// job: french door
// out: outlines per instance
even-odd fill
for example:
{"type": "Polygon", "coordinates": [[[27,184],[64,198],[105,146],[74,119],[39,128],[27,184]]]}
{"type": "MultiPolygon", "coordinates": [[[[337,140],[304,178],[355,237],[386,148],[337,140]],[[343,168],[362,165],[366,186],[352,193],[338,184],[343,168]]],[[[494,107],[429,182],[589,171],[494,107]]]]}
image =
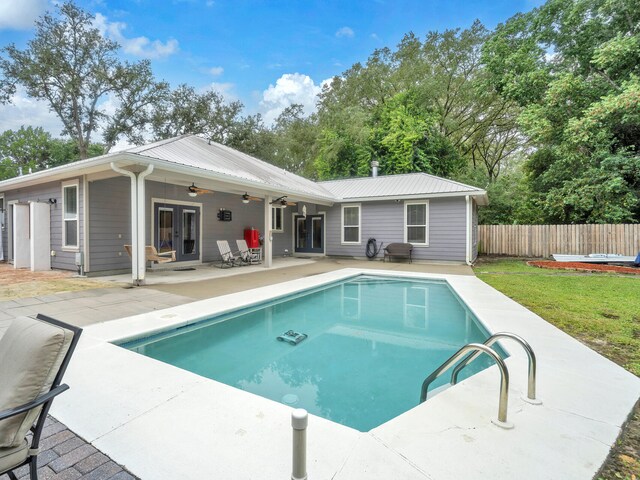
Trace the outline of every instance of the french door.
{"type": "Polygon", "coordinates": [[[200,259],[200,207],[188,205],[160,204],[156,203],[154,209],[155,224],[154,239],[154,244],[158,252],[161,253],[176,250],[176,261],[191,261],[200,259]]]}
{"type": "Polygon", "coordinates": [[[295,234],[295,242],[294,249],[296,253],[324,253],[324,215],[307,215],[306,217],[299,215],[294,216],[295,234]]]}

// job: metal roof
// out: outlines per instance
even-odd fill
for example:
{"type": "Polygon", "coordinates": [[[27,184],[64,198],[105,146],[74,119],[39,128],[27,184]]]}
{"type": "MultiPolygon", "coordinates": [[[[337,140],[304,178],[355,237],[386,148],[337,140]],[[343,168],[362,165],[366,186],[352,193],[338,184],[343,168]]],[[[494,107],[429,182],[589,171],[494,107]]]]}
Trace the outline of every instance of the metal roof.
{"type": "Polygon", "coordinates": [[[486,192],[478,188],[424,173],[418,173],[315,182],[223,145],[208,141],[195,135],[184,135],[76,162],[22,176],[0,181],[0,191],[13,189],[109,168],[109,162],[121,162],[145,164],[154,163],[162,168],[191,175],[200,172],[202,176],[232,183],[255,187],[267,191],[272,191],[328,203],[359,200],[368,201],[379,199],[474,195],[479,204],[488,204],[486,192]]]}
{"type": "Polygon", "coordinates": [[[319,184],[338,198],[345,200],[369,200],[389,198],[403,198],[423,196],[449,196],[470,195],[486,197],[486,192],[482,189],[425,173],[404,174],[372,177],[366,177],[338,180],[319,182],[319,184]]]}
{"type": "Polygon", "coordinates": [[[317,183],[287,171],[261,160],[220,144],[208,141],[195,135],[185,135],[175,138],[125,150],[125,152],[167,161],[171,163],[217,173],[226,176],[263,184],[267,187],[273,187],[288,191],[334,200],[333,195],[317,183]]]}

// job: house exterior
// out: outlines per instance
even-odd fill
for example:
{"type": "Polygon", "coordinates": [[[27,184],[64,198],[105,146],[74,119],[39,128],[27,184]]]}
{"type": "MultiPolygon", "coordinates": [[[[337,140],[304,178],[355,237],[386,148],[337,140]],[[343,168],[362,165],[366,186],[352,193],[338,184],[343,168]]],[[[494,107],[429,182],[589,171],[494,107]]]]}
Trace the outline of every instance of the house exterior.
{"type": "Polygon", "coordinates": [[[477,207],[488,202],[485,190],[422,173],[350,179],[316,183],[222,145],[207,141],[193,134],[178,137],[45,170],[0,182],[0,210],[4,211],[0,243],[2,256],[17,268],[78,270],[93,275],[131,270],[133,283],[143,283],[146,269],[144,246],[153,245],[160,251],[176,250],[176,261],[185,266],[214,261],[220,258],[216,240],[227,240],[235,248],[235,240],[243,237],[244,230],[253,228],[263,233],[263,264],[269,268],[274,256],[293,255],[311,256],[316,255],[364,257],[368,238],[375,238],[378,243],[409,242],[414,245],[414,258],[420,260],[439,260],[472,263],[477,256],[477,207]],[[124,245],[132,245],[130,257],[124,245]]]}

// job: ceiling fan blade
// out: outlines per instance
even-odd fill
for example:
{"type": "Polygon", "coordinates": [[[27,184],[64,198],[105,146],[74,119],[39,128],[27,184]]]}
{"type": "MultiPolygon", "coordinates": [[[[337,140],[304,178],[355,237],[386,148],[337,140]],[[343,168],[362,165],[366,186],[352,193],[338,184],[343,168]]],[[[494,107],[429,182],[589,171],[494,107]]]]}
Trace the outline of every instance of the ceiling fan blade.
{"type": "Polygon", "coordinates": [[[263,199],[258,197],[249,196],[248,198],[253,201],[263,201],[263,199]]]}

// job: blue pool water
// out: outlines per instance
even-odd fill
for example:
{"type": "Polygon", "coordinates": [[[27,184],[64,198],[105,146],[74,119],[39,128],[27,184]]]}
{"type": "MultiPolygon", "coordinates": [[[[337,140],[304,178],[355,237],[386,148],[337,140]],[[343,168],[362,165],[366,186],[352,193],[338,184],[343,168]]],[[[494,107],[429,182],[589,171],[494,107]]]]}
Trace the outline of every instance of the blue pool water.
{"type": "MultiPolygon", "coordinates": [[[[165,333],[127,343],[123,347],[201,375],[291,406],[307,409],[311,413],[362,431],[367,431],[418,405],[422,381],[446,359],[466,343],[483,341],[489,336],[445,282],[408,280],[399,278],[360,276],[346,281],[218,317],[165,333]],[[275,339],[288,330],[307,334],[309,338],[294,346],[275,339]]],[[[490,360],[481,358],[463,370],[463,378],[489,366],[490,360]]],[[[444,375],[430,387],[435,388],[449,381],[448,375],[444,375]]]]}

